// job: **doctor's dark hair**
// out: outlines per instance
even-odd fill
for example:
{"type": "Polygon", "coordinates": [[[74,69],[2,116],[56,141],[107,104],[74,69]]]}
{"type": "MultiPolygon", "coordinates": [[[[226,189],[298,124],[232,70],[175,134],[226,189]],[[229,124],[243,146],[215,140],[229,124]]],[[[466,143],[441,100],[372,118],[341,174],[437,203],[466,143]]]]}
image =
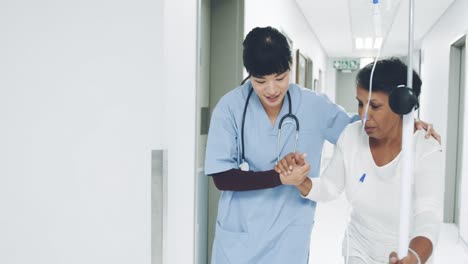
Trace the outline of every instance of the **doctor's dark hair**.
{"type": "MultiPolygon", "coordinates": [[[[376,65],[373,76],[372,91],[378,91],[383,92],[389,95],[395,89],[401,85],[407,86],[407,66],[399,58],[393,57],[388,59],[379,60],[376,65]]],[[[374,62],[372,62],[359,71],[356,78],[356,84],[362,88],[369,90],[370,78],[371,73],[374,62]]],[[[413,69],[413,81],[412,90],[418,99],[421,91],[422,82],[418,74],[413,69]]],[[[420,106],[416,105],[416,109],[420,106]]]]}
{"type": "Polygon", "coordinates": [[[243,60],[244,66],[249,75],[258,77],[273,74],[280,74],[290,69],[290,65],[292,64],[292,58],[289,44],[285,36],[276,29],[271,27],[259,28],[261,27],[256,27],[248,33],[243,43],[243,60]]]}

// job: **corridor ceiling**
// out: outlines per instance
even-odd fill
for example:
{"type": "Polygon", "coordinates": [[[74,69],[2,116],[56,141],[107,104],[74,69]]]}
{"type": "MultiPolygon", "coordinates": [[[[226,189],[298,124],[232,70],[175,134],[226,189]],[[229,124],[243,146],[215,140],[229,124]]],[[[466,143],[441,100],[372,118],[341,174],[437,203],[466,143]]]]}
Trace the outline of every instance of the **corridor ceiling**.
{"type": "MultiPolygon", "coordinates": [[[[355,37],[376,37],[373,0],[296,0],[299,8],[303,13],[310,26],[315,33],[329,57],[370,57],[376,55],[376,50],[358,50],[355,46],[355,37]]],[[[382,55],[407,55],[409,15],[409,0],[379,0],[378,9],[380,13],[381,29],[384,40],[382,55]]],[[[421,40],[455,0],[415,0],[414,29],[414,45],[417,50],[421,40]]]]}

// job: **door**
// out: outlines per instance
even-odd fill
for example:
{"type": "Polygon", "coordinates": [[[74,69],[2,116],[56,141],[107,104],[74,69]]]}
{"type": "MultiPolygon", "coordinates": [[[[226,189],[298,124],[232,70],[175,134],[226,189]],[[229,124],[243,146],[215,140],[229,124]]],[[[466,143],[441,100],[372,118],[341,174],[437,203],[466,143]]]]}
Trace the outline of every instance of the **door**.
{"type": "Polygon", "coordinates": [[[465,36],[451,46],[450,59],[449,84],[449,102],[447,124],[446,167],[446,173],[444,211],[444,222],[459,224],[460,192],[460,188],[462,169],[463,151],[464,113],[465,105],[464,101],[465,93],[464,85],[465,61],[465,36]]]}

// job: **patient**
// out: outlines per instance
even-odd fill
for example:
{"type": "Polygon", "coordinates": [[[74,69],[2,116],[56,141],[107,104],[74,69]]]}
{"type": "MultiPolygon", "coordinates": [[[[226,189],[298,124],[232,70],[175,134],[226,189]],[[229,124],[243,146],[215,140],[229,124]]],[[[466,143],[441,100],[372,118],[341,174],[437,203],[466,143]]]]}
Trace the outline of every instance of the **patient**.
{"type": "MultiPolygon", "coordinates": [[[[402,116],[394,113],[389,106],[389,94],[400,85],[405,85],[407,77],[407,66],[398,59],[393,58],[378,61],[373,76],[373,86],[368,113],[368,118],[365,124],[359,121],[347,126],[341,135],[336,145],[334,155],[329,165],[319,178],[307,178],[297,187],[305,198],[321,202],[336,199],[344,190],[353,210],[347,228],[348,233],[343,242],[343,256],[348,257],[351,264],[395,263],[404,264],[432,263],[431,255],[436,244],[442,217],[442,206],[444,187],[442,164],[443,156],[440,144],[433,138],[425,139],[423,130],[414,130],[414,182],[412,186],[413,212],[409,250],[406,257],[399,259],[395,252],[398,246],[401,154],[402,130],[402,116]]],[[[373,63],[360,70],[357,76],[357,97],[359,113],[362,120],[368,100],[370,75],[373,63]]],[[[301,154],[289,154],[274,168],[277,172],[287,176],[295,165],[303,162],[301,154]]],[[[413,71],[413,91],[418,98],[421,90],[421,81],[418,75],[413,71]]]]}

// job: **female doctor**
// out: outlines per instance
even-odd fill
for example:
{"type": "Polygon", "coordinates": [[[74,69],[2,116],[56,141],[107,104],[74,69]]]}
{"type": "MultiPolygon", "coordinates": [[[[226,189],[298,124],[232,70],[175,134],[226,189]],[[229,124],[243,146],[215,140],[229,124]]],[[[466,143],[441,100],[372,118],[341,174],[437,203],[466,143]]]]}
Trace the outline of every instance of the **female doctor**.
{"type": "Polygon", "coordinates": [[[219,203],[212,257],[212,264],[241,263],[283,263],[306,264],[308,260],[309,245],[316,203],[302,198],[295,186],[300,184],[307,176],[318,175],[323,144],[326,139],[334,145],[345,126],[359,119],[357,115],[351,117],[340,107],[324,96],[290,83],[290,68],[292,61],[290,47],[285,37],[273,27],[254,28],[246,37],[243,43],[243,61],[248,75],[247,82],[224,95],[213,110],[208,137],[205,166],[206,174],[212,176],[216,187],[222,191],[219,203]],[[308,154],[303,165],[295,168],[291,175],[283,176],[273,170],[278,160],[287,154],[295,151],[308,154]]]}
{"type": "Polygon", "coordinates": [[[219,203],[212,257],[212,264],[237,263],[285,263],[306,264],[308,260],[309,243],[316,203],[302,198],[294,185],[301,184],[301,180],[287,181],[298,177],[282,177],[273,170],[278,159],[295,150],[309,154],[304,165],[299,169],[293,171],[303,179],[309,175],[318,175],[322,146],[325,140],[335,143],[344,127],[358,117],[350,118],[342,109],[323,96],[290,83],[290,68],[292,61],[290,47],[285,37],[273,27],[254,28],[246,37],[243,43],[243,63],[249,75],[249,81],[231,91],[221,98],[213,111],[208,137],[205,168],[207,175],[212,176],[215,184],[222,192],[219,203]]]}

